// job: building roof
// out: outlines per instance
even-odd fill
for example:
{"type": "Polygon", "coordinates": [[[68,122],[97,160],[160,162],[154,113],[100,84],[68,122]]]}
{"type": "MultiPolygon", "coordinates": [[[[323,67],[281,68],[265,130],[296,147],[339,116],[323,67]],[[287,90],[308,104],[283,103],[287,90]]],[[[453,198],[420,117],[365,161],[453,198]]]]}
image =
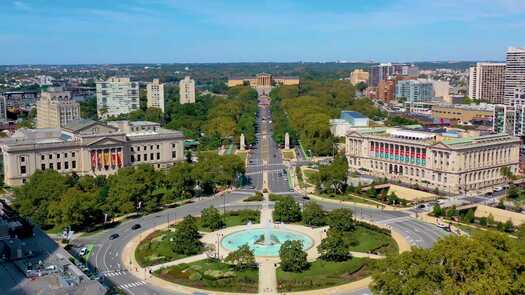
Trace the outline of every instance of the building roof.
{"type": "Polygon", "coordinates": [[[351,117],[357,119],[368,119],[367,117],[362,114],[358,112],[352,111],[341,111],[341,118],[346,117],[351,117]]]}
{"type": "Polygon", "coordinates": [[[98,122],[90,119],[81,119],[77,120],[74,120],[67,123],[63,128],[74,132],[82,129],[95,123],[97,123],[98,122]]]}

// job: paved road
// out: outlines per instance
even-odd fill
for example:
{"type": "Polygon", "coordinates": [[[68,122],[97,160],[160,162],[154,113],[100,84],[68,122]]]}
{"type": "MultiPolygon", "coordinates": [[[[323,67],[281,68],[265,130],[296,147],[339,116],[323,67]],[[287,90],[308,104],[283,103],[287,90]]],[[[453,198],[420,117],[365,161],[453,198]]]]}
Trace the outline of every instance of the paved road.
{"type": "MultiPolygon", "coordinates": [[[[121,263],[121,253],[126,244],[134,237],[151,228],[175,218],[181,218],[189,214],[198,214],[203,209],[212,205],[216,207],[228,210],[258,206],[256,205],[243,204],[241,200],[251,194],[254,190],[245,188],[228,194],[223,197],[215,197],[205,198],[180,207],[166,210],[137,219],[124,222],[115,228],[93,236],[79,239],[79,243],[86,244],[90,243],[95,244],[94,251],[89,260],[90,265],[105,275],[111,284],[122,289],[129,294],[174,294],[145,283],[144,277],[138,278],[124,271],[125,267],[121,263]],[[114,233],[119,233],[120,237],[111,241],[107,238],[114,233]],[[130,227],[136,223],[140,223],[142,228],[134,231],[130,227]]],[[[258,126],[257,143],[254,150],[249,154],[247,172],[252,185],[258,189],[262,189],[262,169],[269,170],[269,187],[272,192],[288,192],[288,181],[281,171],[285,168],[277,146],[271,137],[271,115],[269,110],[261,108],[257,120],[258,126]],[[267,163],[262,162],[262,158],[267,159],[267,163]]],[[[362,218],[388,224],[405,236],[414,246],[429,247],[439,238],[445,235],[444,231],[433,225],[423,223],[412,218],[405,212],[393,212],[376,209],[345,206],[353,209],[356,216],[362,218]]],[[[344,205],[322,202],[321,204],[325,209],[330,210],[344,205]]],[[[296,193],[291,194],[301,203],[309,202],[296,193]]],[[[370,291],[365,289],[361,291],[352,293],[352,295],[366,294],[370,291]]]]}

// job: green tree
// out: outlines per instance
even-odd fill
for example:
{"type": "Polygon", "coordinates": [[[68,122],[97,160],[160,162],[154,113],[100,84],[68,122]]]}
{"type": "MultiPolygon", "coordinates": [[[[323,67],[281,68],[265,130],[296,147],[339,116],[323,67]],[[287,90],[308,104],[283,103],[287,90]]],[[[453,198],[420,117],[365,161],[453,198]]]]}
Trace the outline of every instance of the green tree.
{"type": "Polygon", "coordinates": [[[512,239],[502,234],[487,232],[479,232],[469,237],[465,236],[448,236],[447,238],[438,240],[431,249],[416,248],[398,255],[389,256],[385,259],[377,261],[372,274],[373,282],[370,286],[374,294],[414,294],[416,289],[418,294],[480,294],[520,294],[525,288],[525,249],[520,245],[521,241],[512,239]]]}
{"type": "Polygon", "coordinates": [[[471,207],[471,209],[469,209],[463,218],[463,221],[467,223],[471,223],[474,222],[475,217],[474,215],[474,211],[471,207]]]}
{"type": "Polygon", "coordinates": [[[201,215],[201,225],[204,227],[208,228],[213,231],[217,230],[225,226],[223,219],[220,214],[218,210],[212,206],[213,207],[206,208],[202,210],[201,215]]]}
{"type": "Polygon", "coordinates": [[[433,206],[433,209],[432,214],[436,217],[440,217],[444,215],[444,211],[442,207],[438,204],[437,204],[433,206]]]}
{"type": "Polygon", "coordinates": [[[241,246],[236,250],[229,253],[225,259],[225,262],[231,264],[235,265],[236,268],[240,270],[244,270],[248,268],[253,268],[256,264],[255,257],[253,252],[247,244],[241,246]]]}
{"type": "Polygon", "coordinates": [[[176,229],[173,238],[172,248],[175,253],[187,255],[193,255],[198,253],[203,250],[203,246],[200,240],[200,235],[197,227],[195,218],[188,214],[180,223],[176,225],[176,229]]]}
{"type": "Polygon", "coordinates": [[[160,123],[162,122],[163,116],[162,110],[158,108],[147,108],[144,114],[144,119],[147,121],[155,122],[160,123]]]}
{"type": "Polygon", "coordinates": [[[368,87],[367,83],[363,82],[360,82],[356,84],[355,87],[355,88],[361,92],[362,92],[368,88],[368,87]]]}
{"type": "Polygon", "coordinates": [[[321,242],[317,249],[320,254],[320,258],[327,261],[345,261],[351,258],[350,250],[349,245],[345,240],[344,236],[341,232],[335,231],[329,231],[328,236],[324,239],[321,242]]]}
{"type": "Polygon", "coordinates": [[[347,186],[348,174],[348,163],[346,157],[342,156],[336,156],[334,160],[330,165],[320,166],[319,171],[319,184],[322,191],[333,192],[339,194],[343,194],[346,190],[347,186]]]}
{"type": "Polygon", "coordinates": [[[45,171],[37,171],[29,178],[27,183],[20,187],[16,188],[14,192],[15,206],[20,215],[32,219],[32,221],[42,226],[50,225],[49,214],[49,207],[51,203],[59,201],[62,195],[67,189],[67,177],[61,175],[57,172],[53,170],[47,170],[45,171]]]}
{"type": "Polygon", "coordinates": [[[290,222],[296,222],[301,220],[301,209],[298,203],[289,196],[286,196],[276,202],[274,209],[273,215],[273,219],[276,221],[285,222],[289,223],[290,222]]]}
{"type": "Polygon", "coordinates": [[[52,202],[49,207],[49,215],[54,225],[64,226],[70,226],[74,230],[79,230],[88,227],[92,227],[103,220],[103,213],[98,206],[98,195],[96,191],[83,192],[76,188],[69,188],[61,197],[60,199],[52,202]]]}
{"type": "Polygon", "coordinates": [[[281,270],[288,272],[301,272],[305,270],[309,265],[307,261],[307,253],[302,249],[302,245],[301,241],[293,240],[288,240],[283,243],[280,248],[279,253],[280,258],[281,262],[281,270]]]}
{"type": "Polygon", "coordinates": [[[333,210],[328,214],[327,219],[327,223],[330,227],[331,231],[332,230],[343,232],[353,231],[355,228],[355,223],[353,219],[353,213],[351,209],[347,208],[339,208],[333,210]]]}
{"type": "Polygon", "coordinates": [[[322,226],[326,224],[326,214],[318,203],[314,202],[308,202],[304,207],[302,214],[302,219],[304,223],[305,224],[311,226],[322,226]]]}

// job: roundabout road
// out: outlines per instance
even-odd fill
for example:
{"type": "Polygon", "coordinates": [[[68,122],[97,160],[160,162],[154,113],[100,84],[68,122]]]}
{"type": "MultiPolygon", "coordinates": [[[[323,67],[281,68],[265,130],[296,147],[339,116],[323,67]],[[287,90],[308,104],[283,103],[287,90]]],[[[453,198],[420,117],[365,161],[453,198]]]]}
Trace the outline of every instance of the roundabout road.
{"type": "MultiPolygon", "coordinates": [[[[126,266],[122,265],[122,261],[129,261],[130,257],[121,257],[124,248],[128,242],[145,231],[168,221],[182,218],[187,215],[199,215],[202,209],[212,206],[222,209],[231,210],[246,208],[257,209],[261,206],[242,202],[243,199],[253,194],[254,190],[246,189],[241,189],[225,194],[225,197],[215,197],[203,198],[176,208],[169,209],[132,220],[127,220],[114,228],[88,237],[80,237],[75,243],[94,244],[93,252],[88,261],[91,267],[96,269],[102,275],[114,286],[129,294],[136,295],[141,294],[177,294],[147,284],[143,279],[150,274],[145,273],[143,277],[136,277],[125,270],[126,266]],[[139,230],[132,230],[131,226],[136,223],[142,224],[139,230]],[[113,240],[109,240],[109,235],[117,233],[121,236],[113,240]]],[[[287,177],[281,173],[285,167],[282,160],[280,151],[271,136],[271,112],[265,108],[260,108],[257,119],[258,128],[256,148],[249,154],[247,168],[246,170],[252,185],[257,189],[262,189],[263,170],[268,170],[268,183],[271,191],[278,193],[289,193],[300,203],[309,202],[302,199],[300,194],[288,192],[288,184],[287,177]],[[261,143],[263,139],[268,141],[265,150],[261,150],[261,143]]],[[[411,245],[426,248],[431,247],[434,242],[447,234],[437,226],[419,221],[411,217],[409,212],[393,211],[385,211],[378,209],[344,205],[318,201],[327,211],[342,207],[348,207],[352,208],[356,217],[369,221],[382,223],[390,226],[408,240],[411,245]]],[[[371,293],[367,288],[360,291],[348,293],[352,295],[371,293]]]]}

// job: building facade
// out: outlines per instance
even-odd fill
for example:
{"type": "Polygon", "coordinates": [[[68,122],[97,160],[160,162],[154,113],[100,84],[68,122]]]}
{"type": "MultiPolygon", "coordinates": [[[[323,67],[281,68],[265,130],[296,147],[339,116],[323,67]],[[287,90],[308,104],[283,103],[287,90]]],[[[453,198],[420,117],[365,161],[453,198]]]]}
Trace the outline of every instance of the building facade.
{"type": "Polygon", "coordinates": [[[8,121],[7,116],[7,101],[5,96],[1,95],[0,96],[0,123],[5,123],[8,121]]]}
{"type": "Polygon", "coordinates": [[[369,126],[369,118],[365,116],[358,112],[352,111],[341,111],[340,118],[336,119],[332,119],[329,121],[331,134],[336,137],[344,137],[351,128],[360,128],[369,126]]]}
{"type": "Polygon", "coordinates": [[[266,86],[283,85],[287,86],[294,85],[299,85],[300,81],[298,77],[286,76],[274,76],[270,74],[266,73],[260,73],[255,76],[233,77],[229,78],[227,83],[228,87],[233,87],[237,86],[248,85],[254,88],[262,86],[266,86]]]}
{"type": "Polygon", "coordinates": [[[375,97],[382,100],[387,101],[393,100],[395,98],[396,82],[394,79],[390,79],[386,80],[380,80],[376,91],[375,97]]]}
{"type": "Polygon", "coordinates": [[[518,105],[524,105],[525,103],[525,48],[509,48],[507,52],[506,59],[505,79],[504,94],[504,103],[511,106],[518,105]]]}
{"type": "Polygon", "coordinates": [[[469,136],[454,138],[433,132],[396,128],[369,128],[350,131],[346,138],[346,152],[350,171],[358,171],[375,177],[386,178],[392,181],[399,181],[403,183],[430,189],[437,189],[443,192],[454,194],[458,194],[485,188],[504,183],[505,179],[501,172],[504,167],[509,167],[512,173],[518,172],[520,142],[519,138],[503,134],[480,136],[469,136]]]}
{"type": "Polygon", "coordinates": [[[60,128],[72,121],[79,120],[80,118],[80,104],[71,98],[71,93],[60,88],[49,87],[47,91],[42,91],[40,98],[37,102],[37,109],[36,128],[60,128]]]}
{"type": "Polygon", "coordinates": [[[195,81],[188,76],[187,76],[179,82],[179,84],[180,104],[191,104],[195,103],[195,81]]]}
{"type": "Polygon", "coordinates": [[[131,82],[129,77],[112,77],[104,81],[96,82],[97,112],[99,118],[105,118],[122,114],[127,114],[133,111],[139,110],[140,106],[139,99],[139,84],[135,82],[131,82]]]}
{"type": "Polygon", "coordinates": [[[435,99],[436,98],[441,99],[446,102],[451,103],[450,90],[450,85],[449,81],[437,80],[432,80],[433,90],[435,99]]]}
{"type": "Polygon", "coordinates": [[[369,74],[368,72],[361,69],[357,69],[353,71],[352,71],[350,79],[351,82],[354,86],[362,82],[364,83],[368,83],[369,78],[369,74]]]}
{"type": "Polygon", "coordinates": [[[471,121],[475,119],[481,119],[492,120],[494,117],[494,105],[490,104],[470,105],[459,105],[439,104],[432,106],[432,118],[440,120],[447,120],[459,122],[467,122],[471,121]]]}
{"type": "Polygon", "coordinates": [[[38,170],[52,169],[64,174],[75,173],[79,175],[111,175],[123,167],[147,163],[158,169],[166,168],[184,159],[184,136],[180,132],[161,128],[158,123],[144,122],[113,121],[106,124],[89,120],[80,120],[71,122],[63,128],[31,129],[18,129],[13,136],[0,140],[4,166],[4,182],[11,187],[23,184],[34,173],[38,170]]]}
{"type": "Polygon", "coordinates": [[[469,86],[468,95],[470,98],[484,101],[495,104],[499,104],[503,103],[504,99],[505,75],[505,71],[506,67],[505,63],[477,63],[476,66],[469,68],[469,86]]]}
{"type": "Polygon", "coordinates": [[[385,63],[387,64],[372,65],[369,69],[369,77],[368,86],[373,87],[378,87],[380,82],[380,81],[389,79],[390,77],[397,76],[401,76],[413,78],[416,78],[418,74],[418,68],[414,65],[385,63]]]}
{"type": "Polygon", "coordinates": [[[147,107],[150,108],[157,108],[163,111],[162,112],[166,111],[165,110],[164,105],[164,84],[160,83],[158,79],[154,79],[152,83],[147,83],[147,107]]]}
{"type": "Polygon", "coordinates": [[[431,101],[434,97],[433,92],[433,85],[431,81],[419,79],[420,80],[405,80],[397,81],[395,89],[395,96],[397,99],[402,98],[406,98],[406,101],[411,102],[431,101]]]}

